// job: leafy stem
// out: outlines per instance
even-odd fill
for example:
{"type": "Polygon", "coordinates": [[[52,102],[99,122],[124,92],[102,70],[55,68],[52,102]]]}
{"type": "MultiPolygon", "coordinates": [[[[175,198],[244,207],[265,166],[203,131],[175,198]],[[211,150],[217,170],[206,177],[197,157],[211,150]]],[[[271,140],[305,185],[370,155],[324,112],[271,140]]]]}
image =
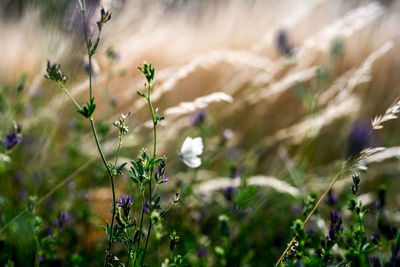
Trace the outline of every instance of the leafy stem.
{"type": "Polygon", "coordinates": [[[140,222],[139,231],[138,241],[136,249],[134,264],[135,267],[139,251],[141,236],[143,223],[144,213],[144,209],[145,201],[144,192],[141,187],[142,202],[142,206],[140,222]]]}
{"type": "Polygon", "coordinates": [[[103,163],[106,168],[110,178],[112,190],[113,204],[113,213],[112,217],[111,224],[110,234],[108,238],[108,245],[106,255],[106,263],[108,258],[113,241],[114,220],[115,216],[116,208],[115,191],[114,178],[109,167],[107,166],[107,162],[106,160],[99,141],[95,125],[93,118],[90,118],[90,121],[92,130],[98,150],[100,154],[103,163]]]}

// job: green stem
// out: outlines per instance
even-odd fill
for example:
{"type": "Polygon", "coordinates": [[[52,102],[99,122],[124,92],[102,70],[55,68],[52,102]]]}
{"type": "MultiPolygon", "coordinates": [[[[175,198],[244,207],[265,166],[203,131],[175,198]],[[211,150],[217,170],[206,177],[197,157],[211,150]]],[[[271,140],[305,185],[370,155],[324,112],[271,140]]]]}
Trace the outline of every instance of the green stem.
{"type": "Polygon", "coordinates": [[[161,266],[160,261],[160,241],[157,241],[157,262],[159,267],[161,266]]]}
{"type": "MultiPolygon", "coordinates": [[[[340,177],[341,178],[345,174],[347,170],[346,165],[344,165],[341,170],[334,178],[331,183],[325,191],[317,202],[314,207],[310,212],[307,217],[304,221],[302,225],[304,227],[308,222],[311,218],[317,209],[323,201],[329,192],[333,187],[340,177]]],[[[292,246],[295,242],[296,240],[296,236],[292,238],[292,239],[288,244],[286,248],[276,263],[275,266],[279,266],[292,246]]]]}
{"type": "Polygon", "coordinates": [[[81,107],[75,100],[62,83],[58,83],[58,84],[64,91],[73,103],[77,108],[79,110],[81,110],[81,107]]]}
{"type": "Polygon", "coordinates": [[[144,193],[141,189],[142,193],[142,205],[141,216],[139,230],[138,244],[137,245],[135,257],[134,263],[134,267],[136,266],[136,262],[138,255],[140,244],[142,229],[144,215],[144,211],[143,209],[145,200],[144,197],[144,193]]]}
{"type": "Polygon", "coordinates": [[[115,169],[117,164],[117,163],[120,149],[122,140],[122,133],[120,130],[119,134],[119,138],[118,147],[116,152],[116,156],[114,166],[115,169]]]}
{"type": "Polygon", "coordinates": [[[85,10],[82,13],[83,16],[84,32],[86,44],[89,58],[89,83],[90,95],[90,99],[92,99],[92,73],[91,58],[90,47],[89,43],[89,39],[87,31],[86,21],[85,10]]]}
{"type": "Polygon", "coordinates": [[[158,187],[158,183],[155,183],[155,187],[153,193],[152,192],[152,197],[153,199],[156,192],[158,187]]]}
{"type": "MultiPolygon", "coordinates": [[[[108,168],[106,160],[99,141],[94,121],[92,116],[90,119],[91,126],[97,147],[102,159],[103,163],[106,168],[110,178],[112,190],[113,204],[113,213],[111,223],[111,228],[110,235],[108,239],[108,246],[105,259],[104,266],[106,265],[107,261],[109,255],[113,240],[113,235],[114,221],[116,209],[115,190],[114,179],[110,169],[108,168]]],[[[85,7],[82,13],[83,17],[84,30],[85,38],[87,49],[89,60],[89,84],[90,100],[92,100],[92,63],[91,59],[92,55],[91,50],[91,46],[89,43],[89,39],[87,31],[85,11],[85,7]]],[[[101,32],[99,29],[98,35],[96,41],[99,37],[101,32]]]]}
{"type": "MultiPolygon", "coordinates": [[[[151,212],[149,212],[149,229],[147,235],[145,246],[141,263],[141,266],[143,266],[144,260],[145,257],[148,244],[151,231],[152,225],[151,216],[151,212]]],[[[150,204],[148,205],[151,205],[152,198],[151,194],[152,196],[151,187],[151,182],[150,180],[149,186],[149,190],[150,204]]]]}
{"type": "Polygon", "coordinates": [[[39,267],[40,265],[40,255],[39,257],[40,249],[40,243],[37,236],[35,234],[35,241],[37,249],[37,252],[35,258],[35,267],[39,267]]]}
{"type": "MultiPolygon", "coordinates": [[[[156,146],[157,142],[156,135],[156,121],[155,114],[151,101],[151,89],[152,85],[150,81],[148,87],[148,93],[146,98],[148,102],[151,113],[153,124],[153,149],[152,164],[150,167],[150,172],[149,193],[149,201],[151,205],[153,194],[151,188],[151,181],[153,173],[154,166],[154,162],[156,157],[156,146]]],[[[150,236],[152,227],[151,214],[149,217],[149,229],[147,235],[145,246],[141,263],[141,267],[143,265],[150,236]]]]}
{"type": "Polygon", "coordinates": [[[90,121],[92,130],[98,150],[100,154],[103,163],[106,168],[110,178],[112,190],[113,204],[113,213],[111,222],[111,226],[110,235],[108,241],[108,247],[107,249],[105,262],[106,264],[109,255],[113,240],[113,236],[114,220],[116,209],[115,192],[115,188],[113,176],[109,168],[108,168],[106,160],[100,144],[95,126],[93,118],[90,118],[90,121]]]}
{"type": "MultiPolygon", "coordinates": [[[[153,122],[153,159],[157,158],[156,157],[156,145],[157,141],[156,136],[156,124],[155,113],[153,107],[151,103],[150,93],[149,92],[147,99],[151,113],[153,122]]],[[[154,168],[151,168],[151,174],[153,170],[153,169],[154,168]]],[[[150,88],[150,85],[149,86],[150,88]]]]}

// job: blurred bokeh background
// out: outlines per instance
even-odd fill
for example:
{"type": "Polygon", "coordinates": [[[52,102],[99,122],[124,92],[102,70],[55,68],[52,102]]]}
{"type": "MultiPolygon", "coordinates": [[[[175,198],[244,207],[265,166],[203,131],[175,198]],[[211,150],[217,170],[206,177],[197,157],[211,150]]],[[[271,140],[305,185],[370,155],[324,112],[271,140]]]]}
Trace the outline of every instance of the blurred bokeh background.
{"type": "MultiPolygon", "coordinates": [[[[111,124],[123,113],[132,112],[128,120],[130,131],[122,142],[121,162],[136,158],[141,148],[152,146],[151,118],[145,101],[135,93],[143,88],[144,78],[136,67],[144,61],[152,63],[156,70],[152,101],[166,120],[158,127],[158,152],[168,157],[167,175],[170,180],[160,188],[164,207],[168,205],[177,190],[182,189],[182,201],[165,220],[160,254],[168,257],[168,237],[174,229],[182,238],[177,248],[191,266],[270,266],[277,259],[291,236],[290,227],[310,192],[321,193],[343,162],[367,147],[383,146],[389,148],[365,162],[369,170],[363,175],[362,192],[366,204],[376,201],[378,188],[385,185],[394,222],[398,224],[400,219],[397,209],[400,203],[399,187],[400,125],[396,120],[387,123],[384,129],[371,133],[370,121],[395,102],[400,94],[400,1],[290,1],[166,0],[160,1],[88,0],[87,5],[88,24],[91,37],[96,38],[99,9],[103,6],[112,12],[112,19],[104,28],[92,70],[97,109],[95,117],[106,156],[112,159],[118,140],[118,132],[111,124]],[[201,136],[205,145],[199,169],[190,169],[177,157],[186,136],[201,136]],[[222,260],[215,247],[223,247],[230,254],[222,260]],[[244,176],[250,186],[236,190],[244,176]],[[229,234],[225,236],[222,229],[225,220],[229,221],[229,234]]],[[[0,4],[0,136],[2,140],[0,164],[0,227],[4,226],[23,210],[34,206],[34,213],[41,217],[39,236],[46,236],[60,216],[59,211],[68,213],[53,253],[44,255],[43,266],[61,265],[96,266],[102,263],[105,247],[105,235],[101,227],[111,216],[111,192],[107,175],[102,166],[87,121],[77,114],[64,92],[43,77],[47,60],[59,63],[69,79],[66,87],[80,104],[88,100],[88,64],[81,16],[72,0],[2,0],[0,4]],[[20,125],[22,138],[12,150],[7,149],[5,141],[16,125],[20,125]]],[[[32,232],[32,212],[28,211],[0,233],[0,262],[26,266],[34,262],[37,237],[32,232]]],[[[118,197],[125,193],[138,200],[135,210],[139,210],[139,195],[129,181],[127,171],[116,180],[118,197]]],[[[334,189],[338,196],[348,193],[350,180],[345,176],[334,189]]],[[[316,232],[326,230],[319,220],[326,220],[328,208],[315,217],[316,232]]],[[[151,253],[149,266],[155,266],[155,251],[151,253]]],[[[121,247],[115,247],[115,253],[123,255],[121,247]]]]}

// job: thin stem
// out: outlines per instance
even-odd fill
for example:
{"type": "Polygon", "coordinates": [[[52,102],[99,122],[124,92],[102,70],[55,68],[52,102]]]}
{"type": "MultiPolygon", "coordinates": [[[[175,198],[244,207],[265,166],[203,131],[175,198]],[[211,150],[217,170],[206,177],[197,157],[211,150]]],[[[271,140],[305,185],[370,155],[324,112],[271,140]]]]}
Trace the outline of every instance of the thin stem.
{"type": "Polygon", "coordinates": [[[164,211],[164,216],[168,213],[171,208],[175,205],[175,202],[172,202],[168,208],[164,211]]]}
{"type": "Polygon", "coordinates": [[[114,165],[115,169],[117,164],[118,158],[118,157],[121,145],[122,139],[122,133],[120,130],[119,134],[119,138],[118,147],[116,152],[116,156],[114,165]]]}
{"type": "MultiPolygon", "coordinates": [[[[152,226],[151,215],[150,213],[149,216],[149,229],[147,235],[144,251],[141,263],[141,267],[143,265],[145,256],[146,254],[146,252],[148,244],[151,231],[152,226]]],[[[149,189],[150,205],[151,205],[152,194],[151,187],[151,182],[149,182],[149,189]]]]}
{"type": "Polygon", "coordinates": [[[142,205],[141,216],[139,230],[138,244],[137,245],[135,257],[134,264],[134,266],[136,266],[136,262],[138,255],[140,244],[142,229],[144,214],[144,201],[145,203],[144,197],[144,193],[142,190],[142,205]]]}
{"type": "Polygon", "coordinates": [[[58,83],[58,84],[64,91],[73,103],[77,108],[79,110],[81,110],[81,107],[75,100],[62,83],[58,83]]]}
{"type": "Polygon", "coordinates": [[[129,240],[127,243],[128,249],[128,257],[126,266],[129,267],[131,252],[131,248],[129,244],[129,240]]]}
{"type": "MultiPolygon", "coordinates": [[[[157,158],[156,157],[156,145],[157,141],[156,134],[156,124],[155,113],[153,107],[151,103],[150,93],[149,93],[147,98],[148,102],[152,117],[153,123],[153,159],[157,158]]],[[[152,173],[153,169],[153,167],[151,170],[152,173]]]]}
{"type": "Polygon", "coordinates": [[[108,247],[107,249],[105,262],[106,262],[110,251],[113,240],[113,236],[114,220],[116,210],[115,189],[114,181],[113,176],[109,168],[108,168],[106,160],[100,144],[95,126],[93,118],[90,118],[90,121],[92,130],[98,150],[99,152],[104,165],[106,168],[110,178],[112,190],[113,204],[113,213],[111,222],[111,226],[110,235],[108,241],[108,247]]]}
{"type": "Polygon", "coordinates": [[[37,235],[35,235],[35,240],[37,252],[36,251],[35,262],[35,267],[39,267],[40,265],[40,258],[39,254],[40,250],[40,245],[37,235]]]}
{"type": "Polygon", "coordinates": [[[154,190],[152,194],[152,197],[153,199],[156,192],[158,187],[158,183],[156,181],[154,190]]]}
{"type": "Polygon", "coordinates": [[[89,83],[90,99],[92,99],[92,73],[91,58],[90,47],[89,43],[89,39],[87,31],[86,21],[85,10],[82,12],[83,18],[84,30],[85,40],[87,48],[89,59],[89,83]]]}
{"type": "MultiPolygon", "coordinates": [[[[342,172],[341,172],[334,178],[329,186],[320,198],[303,223],[303,227],[306,225],[311,218],[312,216],[323,201],[326,197],[329,192],[333,187],[339,178],[342,177],[343,173],[343,169],[342,172]]],[[[292,238],[285,250],[280,257],[275,266],[278,266],[282,261],[296,240],[296,236],[292,238]]]]}
{"type": "MultiPolygon", "coordinates": [[[[97,147],[102,159],[103,163],[106,168],[110,178],[112,190],[113,204],[113,213],[111,223],[111,228],[110,235],[108,241],[108,246],[105,260],[104,265],[106,265],[107,261],[109,255],[113,240],[113,235],[114,221],[116,209],[115,190],[114,179],[110,169],[108,168],[106,160],[99,141],[93,117],[91,117],[90,120],[91,126],[97,147]]],[[[87,49],[89,60],[89,85],[90,101],[92,98],[92,63],[91,59],[92,55],[91,50],[91,45],[93,45],[89,43],[89,38],[86,23],[85,8],[82,13],[83,17],[84,30],[85,38],[87,49]]],[[[99,29],[96,41],[97,44],[101,32],[99,29]]]]}
{"type": "Polygon", "coordinates": [[[89,60],[89,84],[90,98],[88,99],[92,99],[92,64],[91,60],[92,56],[90,54],[90,50],[88,46],[89,60]]]}
{"type": "Polygon", "coordinates": [[[157,262],[159,267],[161,266],[160,261],[160,241],[157,241],[157,262]]]}
{"type": "MultiPolygon", "coordinates": [[[[148,102],[151,113],[153,124],[153,154],[152,158],[153,158],[152,162],[153,162],[151,167],[150,165],[150,179],[152,178],[154,166],[154,161],[156,157],[156,146],[157,142],[156,135],[156,121],[155,114],[151,101],[151,90],[152,84],[153,83],[149,82],[148,89],[148,93],[146,98],[148,102]]],[[[144,260],[151,232],[152,226],[151,216],[149,216],[149,229],[147,235],[144,251],[141,263],[141,267],[143,264],[144,260]]],[[[152,202],[152,198],[153,194],[151,189],[151,179],[149,183],[149,198],[150,203],[152,202]]]]}

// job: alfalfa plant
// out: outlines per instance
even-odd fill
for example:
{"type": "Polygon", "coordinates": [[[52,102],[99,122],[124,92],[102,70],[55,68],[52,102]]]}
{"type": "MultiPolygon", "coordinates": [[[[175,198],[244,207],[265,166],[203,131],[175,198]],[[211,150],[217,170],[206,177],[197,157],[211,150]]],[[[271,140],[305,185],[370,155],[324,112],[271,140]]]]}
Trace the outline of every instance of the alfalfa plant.
{"type": "MultiPolygon", "coordinates": [[[[144,63],[138,69],[146,76],[145,92],[136,92],[147,101],[151,114],[153,125],[153,149],[151,154],[147,149],[143,149],[136,160],[132,160],[129,172],[131,180],[137,184],[141,200],[139,223],[136,218],[132,219],[130,215],[132,204],[132,198],[126,194],[122,196],[119,203],[116,202],[115,191],[115,185],[116,177],[123,174],[122,172],[127,162],[118,164],[118,157],[124,134],[129,131],[125,121],[131,113],[124,114],[112,124],[118,129],[118,143],[114,161],[107,160],[98,137],[94,116],[96,106],[92,83],[92,57],[96,54],[100,41],[100,35],[104,25],[111,19],[111,13],[102,7],[100,13],[100,19],[97,23],[98,33],[94,43],[89,36],[86,23],[86,8],[84,0],[78,0],[78,9],[82,13],[86,46],[88,55],[89,83],[89,99],[86,104],[81,106],[69,92],[65,86],[68,80],[58,64],[47,63],[47,71],[45,78],[56,82],[59,87],[65,92],[75,106],[79,114],[89,121],[96,145],[106,171],[110,179],[112,194],[112,212],[111,223],[107,222],[104,228],[107,238],[107,246],[105,252],[104,266],[120,265],[119,260],[112,252],[114,242],[122,242],[127,248],[127,257],[126,266],[143,266],[152,228],[154,228],[157,236],[159,236],[163,218],[174,205],[179,202],[180,195],[178,191],[167,209],[161,211],[160,200],[160,195],[157,195],[157,189],[159,185],[168,181],[165,174],[166,162],[166,156],[157,158],[157,124],[165,118],[157,114],[151,102],[151,93],[154,80],[155,70],[151,64],[144,63]],[[146,214],[148,218],[148,226],[147,235],[144,235],[144,218],[146,214]]],[[[177,263],[176,258],[171,258],[172,263],[177,263]]]]}

